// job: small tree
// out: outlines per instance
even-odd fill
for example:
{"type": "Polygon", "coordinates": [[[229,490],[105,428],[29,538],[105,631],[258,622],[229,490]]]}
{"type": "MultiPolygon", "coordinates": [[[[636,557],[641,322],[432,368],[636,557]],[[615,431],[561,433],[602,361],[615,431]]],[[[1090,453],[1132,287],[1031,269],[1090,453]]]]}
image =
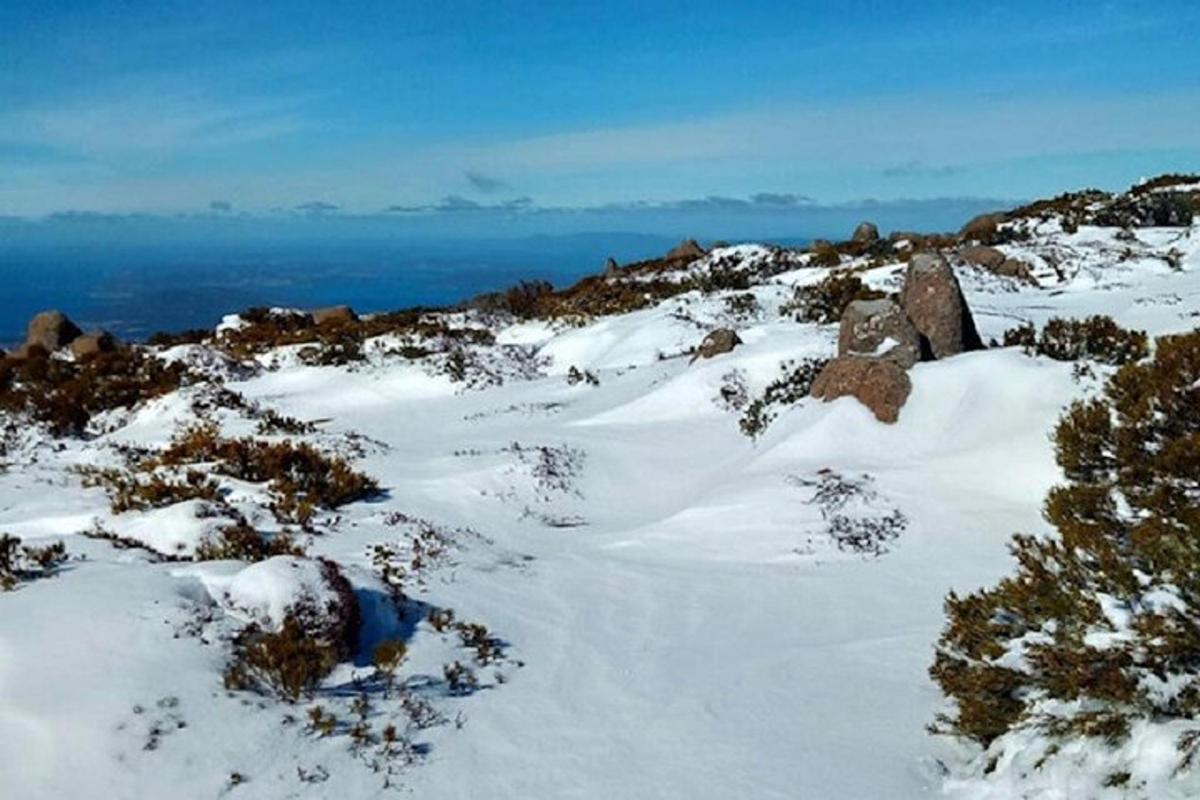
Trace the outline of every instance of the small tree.
{"type": "Polygon", "coordinates": [[[1016,574],[987,589],[962,597],[952,593],[945,604],[949,622],[939,641],[931,675],[956,703],[955,713],[941,717],[938,729],[986,744],[1015,727],[1035,725],[1053,735],[1100,735],[1119,741],[1137,718],[1193,718],[1200,715],[1200,329],[1189,334],[1159,339],[1152,361],[1123,366],[1109,382],[1102,398],[1073,404],[1060,420],[1054,435],[1056,455],[1068,482],[1049,492],[1043,513],[1059,534],[1051,539],[1015,536],[1016,574]]]}

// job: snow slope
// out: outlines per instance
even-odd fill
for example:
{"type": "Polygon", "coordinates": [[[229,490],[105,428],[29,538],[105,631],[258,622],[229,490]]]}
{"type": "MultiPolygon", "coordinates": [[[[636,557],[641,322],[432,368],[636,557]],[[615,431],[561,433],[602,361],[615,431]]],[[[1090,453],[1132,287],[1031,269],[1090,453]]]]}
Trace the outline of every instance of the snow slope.
{"type": "MultiPolygon", "coordinates": [[[[717,398],[730,373],[740,372],[751,397],[761,392],[785,360],[832,353],[835,329],[782,319],[777,311],[795,283],[816,280],[825,270],[795,269],[754,288],[759,313],[731,318],[722,294],[677,296],[654,307],[576,328],[523,324],[499,332],[500,341],[536,346],[547,361],[540,377],[469,392],[385,358],[352,368],[287,366],[228,383],[248,398],[302,419],[325,420],[314,440],[330,445],[364,441],[357,465],[380,480],[385,495],[326,515],[309,551],[343,564],[362,599],[380,595],[368,551],[374,543],[405,542],[417,518],[447,530],[448,549],[407,590],[418,602],[485,623],[507,646],[503,662],[479,669],[482,690],[457,696],[440,685],[442,664],[467,657],[454,638],[414,621],[403,672],[449,722],[413,732],[421,756],[390,776],[341,737],[320,738],[304,730],[304,709],[221,689],[230,610],[276,619],[284,590],[261,565],[248,577],[230,562],[181,566],[77,535],[95,520],[163,550],[192,546],[200,535],[194,508],[112,516],[101,490],[81,488],[72,464],[111,462],[114,442],[161,445],[191,412],[177,397],[152,403],[115,431],[86,442],[53,443],[33,436],[13,447],[0,481],[0,528],[35,542],[64,538],[76,558],[61,575],[0,595],[0,797],[19,798],[114,797],[387,797],[399,790],[420,798],[915,798],[982,795],[979,784],[954,777],[973,752],[924,731],[944,702],[926,675],[948,590],[969,591],[1009,571],[1006,543],[1013,532],[1045,532],[1039,511],[1044,493],[1059,477],[1047,436],[1064,404],[1096,388],[1098,379],[1074,379],[1071,366],[998,348],[913,368],[913,393],[894,427],[882,425],[852,399],[788,407],[757,441],[746,438],[717,398]],[[859,483],[863,513],[901,513],[905,524],[878,556],[844,551],[830,538],[814,491],[828,471],[859,483]],[[745,344],[729,354],[690,365],[682,354],[715,325],[733,323],[745,344]],[[571,366],[594,373],[598,386],[563,379],[571,366]],[[238,586],[239,604],[220,598],[238,586]]],[[[1150,257],[1115,262],[1110,230],[1083,229],[1010,248],[1033,261],[1049,250],[1073,253],[1066,273],[1035,289],[969,269],[959,273],[985,341],[1021,320],[1102,313],[1155,334],[1190,329],[1200,313],[1200,232],[1140,231],[1148,250],[1179,248],[1181,269],[1150,257]]],[[[1012,782],[989,785],[989,796],[1082,797],[1103,790],[1012,782]]],[[[337,709],[362,663],[340,667],[317,701],[337,709]]],[[[894,287],[902,265],[882,265],[866,274],[873,285],[894,287]]],[[[1159,797],[1196,796],[1200,783],[1194,778],[1163,785],[1159,797]]],[[[396,713],[381,699],[376,714],[396,713]]]]}

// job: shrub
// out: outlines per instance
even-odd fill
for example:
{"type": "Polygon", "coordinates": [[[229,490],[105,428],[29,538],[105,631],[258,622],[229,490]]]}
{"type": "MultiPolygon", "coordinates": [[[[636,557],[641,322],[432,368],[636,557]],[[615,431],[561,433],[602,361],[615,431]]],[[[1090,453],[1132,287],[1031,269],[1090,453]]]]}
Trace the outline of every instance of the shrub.
{"type": "Polygon", "coordinates": [[[954,713],[940,718],[940,730],[987,744],[1017,726],[1037,725],[1050,735],[1100,736],[1119,741],[1134,719],[1194,718],[1200,714],[1200,513],[1194,500],[1200,493],[1200,330],[1159,340],[1152,362],[1124,365],[1107,384],[1102,398],[1073,404],[1061,418],[1054,435],[1057,460],[1068,482],[1050,491],[1043,512],[1058,534],[1048,539],[1019,535],[1012,541],[1017,573],[992,587],[961,597],[952,593],[945,602],[949,622],[938,643],[931,675],[956,705],[954,713]]]}
{"type": "Polygon", "coordinates": [[[67,559],[66,546],[61,542],[41,547],[23,545],[20,538],[7,534],[0,534],[0,591],[8,591],[13,589],[20,583],[54,574],[67,559]]]}
{"type": "Polygon", "coordinates": [[[176,390],[190,377],[186,367],[178,363],[168,364],[138,348],[121,348],[115,351],[99,353],[74,361],[47,357],[45,353],[34,353],[24,359],[0,359],[0,411],[27,413],[57,436],[77,436],[83,434],[93,415],[115,409],[132,407],[138,403],[176,390]]]}
{"type": "Polygon", "coordinates": [[[817,283],[796,288],[793,298],[781,308],[781,313],[786,314],[794,313],[797,320],[822,324],[831,324],[839,321],[846,307],[854,300],[867,299],[878,299],[884,297],[884,293],[869,288],[855,275],[844,272],[833,272],[817,283]]]}
{"type": "Polygon", "coordinates": [[[119,513],[160,508],[195,499],[213,501],[220,500],[219,486],[200,470],[187,470],[182,477],[151,473],[129,471],[112,468],[81,467],[77,470],[85,487],[101,487],[108,493],[112,513],[119,513]]]}
{"type": "Polygon", "coordinates": [[[288,535],[280,534],[266,539],[243,519],[234,524],[221,528],[216,535],[205,540],[196,548],[194,557],[196,561],[217,560],[236,560],[256,562],[279,555],[305,556],[305,550],[288,535]]]}
{"type": "Polygon", "coordinates": [[[375,480],[355,470],[342,458],[324,454],[311,445],[287,440],[280,442],[264,442],[249,438],[223,439],[215,425],[201,423],[184,430],[156,461],[148,462],[145,467],[206,463],[217,473],[252,483],[268,483],[273,499],[273,510],[282,522],[308,523],[317,508],[333,509],[371,495],[379,489],[375,480]]]}
{"type": "Polygon", "coordinates": [[[778,406],[793,405],[808,396],[813,382],[827,363],[828,359],[810,358],[798,362],[788,361],[781,365],[783,375],[767,386],[762,396],[750,402],[739,421],[739,426],[743,434],[754,440],[761,435],[775,418],[778,406]]]}
{"type": "Polygon", "coordinates": [[[232,690],[251,690],[274,694],[290,703],[309,695],[334,668],[353,653],[361,623],[360,611],[352,587],[333,561],[320,559],[322,579],[337,595],[326,608],[319,608],[311,598],[304,598],[291,606],[277,631],[265,630],[254,622],[243,628],[233,639],[233,654],[224,676],[225,688],[232,690]]]}
{"type": "Polygon", "coordinates": [[[288,614],[278,632],[265,631],[255,624],[249,624],[234,639],[235,657],[225,672],[226,689],[270,691],[286,701],[294,703],[302,697],[310,695],[324,677],[330,673],[339,661],[336,646],[310,634],[296,616],[288,614]]]}
{"type": "Polygon", "coordinates": [[[1096,315],[1082,320],[1054,318],[1047,322],[1038,336],[1032,323],[1028,323],[1004,332],[1004,346],[1022,346],[1026,351],[1062,361],[1090,360],[1114,366],[1118,366],[1143,359],[1149,354],[1148,337],[1144,331],[1122,329],[1111,317],[1096,315]]]}

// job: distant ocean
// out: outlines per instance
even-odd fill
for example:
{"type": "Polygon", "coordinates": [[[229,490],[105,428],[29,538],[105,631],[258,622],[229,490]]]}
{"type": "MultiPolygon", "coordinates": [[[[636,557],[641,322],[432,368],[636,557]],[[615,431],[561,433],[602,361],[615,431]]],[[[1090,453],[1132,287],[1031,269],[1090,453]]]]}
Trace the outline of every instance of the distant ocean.
{"type": "Polygon", "coordinates": [[[8,347],[22,340],[28,319],[40,310],[60,309],[85,329],[105,328],[125,340],[143,340],[154,332],[213,327],[223,315],[254,306],[317,307],[345,303],[364,313],[418,306],[449,305],[479,293],[504,288],[524,279],[542,279],[561,287],[601,270],[607,256],[628,262],[660,254],[676,242],[670,239],[638,235],[590,235],[468,242],[294,244],[214,247],[188,246],[0,248],[0,346],[8,347]]]}

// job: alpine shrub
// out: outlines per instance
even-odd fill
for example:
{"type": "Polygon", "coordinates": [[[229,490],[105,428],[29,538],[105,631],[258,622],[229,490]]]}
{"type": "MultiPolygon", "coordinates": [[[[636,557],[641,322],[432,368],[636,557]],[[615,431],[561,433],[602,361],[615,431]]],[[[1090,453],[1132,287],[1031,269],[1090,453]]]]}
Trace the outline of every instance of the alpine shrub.
{"type": "Polygon", "coordinates": [[[1160,338],[1152,361],[1126,364],[1110,379],[1101,398],[1074,403],[1063,415],[1054,433],[1056,457],[1068,481],[1048,494],[1043,514],[1058,531],[1051,539],[1018,534],[1011,543],[1017,571],[994,586],[962,597],[952,592],[946,601],[947,625],[939,641],[930,674],[956,705],[953,713],[941,717],[938,729],[986,744],[1016,727],[1036,726],[1051,736],[1097,736],[1120,741],[1135,719],[1194,719],[1200,715],[1200,504],[1200,332],[1160,338]]]}

